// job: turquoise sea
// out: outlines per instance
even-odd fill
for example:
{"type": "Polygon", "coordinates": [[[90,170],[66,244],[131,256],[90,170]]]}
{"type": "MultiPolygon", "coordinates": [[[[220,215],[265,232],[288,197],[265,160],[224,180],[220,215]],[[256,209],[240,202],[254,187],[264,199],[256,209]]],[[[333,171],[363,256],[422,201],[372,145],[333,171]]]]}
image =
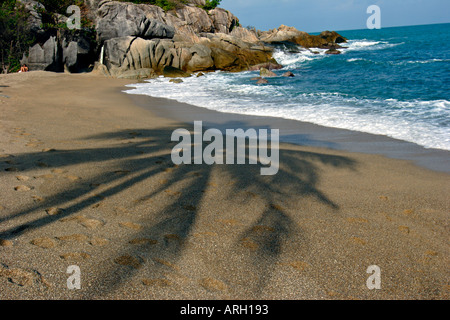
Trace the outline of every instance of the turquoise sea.
{"type": "Polygon", "coordinates": [[[426,148],[450,150],[450,24],[429,25],[387,28],[376,30],[362,30],[338,31],[349,40],[341,55],[326,55],[323,49],[318,54],[304,49],[294,53],[281,46],[276,49],[274,56],[285,68],[274,72],[280,76],[268,79],[270,84],[258,85],[251,78],[258,76],[258,72],[246,72],[236,73],[218,72],[210,73],[203,77],[190,77],[180,84],[169,83],[169,79],[159,78],[130,86],[129,94],[144,94],[156,97],[167,98],[222,112],[277,117],[298,120],[326,126],[382,135],[418,144],[426,148]],[[280,75],[289,70],[295,74],[295,78],[285,78],[280,75]]]}

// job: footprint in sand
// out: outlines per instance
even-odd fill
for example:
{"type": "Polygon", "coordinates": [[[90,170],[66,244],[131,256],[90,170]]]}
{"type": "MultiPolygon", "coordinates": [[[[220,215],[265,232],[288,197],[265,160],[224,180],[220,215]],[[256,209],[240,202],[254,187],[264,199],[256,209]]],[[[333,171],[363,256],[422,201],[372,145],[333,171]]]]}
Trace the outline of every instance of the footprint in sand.
{"type": "Polygon", "coordinates": [[[0,239],[0,247],[9,247],[13,246],[13,242],[9,240],[5,239],[0,239]]]}
{"type": "Polygon", "coordinates": [[[49,208],[45,210],[48,215],[53,216],[61,214],[65,211],[64,210],[60,208],[54,207],[50,207],[52,208],[49,208]]]}
{"type": "Polygon", "coordinates": [[[128,266],[137,269],[141,268],[143,264],[143,260],[141,258],[128,255],[124,255],[114,259],[114,262],[118,264],[124,266],[128,266]]]}
{"type": "Polygon", "coordinates": [[[131,240],[130,239],[129,243],[135,245],[144,245],[148,244],[150,245],[154,245],[158,243],[158,241],[153,239],[147,238],[139,238],[131,240]]]}
{"type": "Polygon", "coordinates": [[[16,176],[16,179],[20,181],[27,181],[31,178],[30,177],[22,175],[18,175],[20,176],[16,176]]]}
{"type": "Polygon", "coordinates": [[[136,230],[138,231],[143,229],[143,226],[139,224],[131,222],[120,222],[119,225],[124,228],[129,229],[136,230]]]}
{"type": "Polygon", "coordinates": [[[199,281],[200,286],[201,286],[207,290],[210,291],[224,291],[228,290],[228,286],[223,282],[217,279],[211,278],[204,278],[199,281]]]}
{"type": "Polygon", "coordinates": [[[93,237],[89,243],[93,246],[100,247],[102,247],[108,244],[109,242],[109,240],[104,238],[97,237],[93,237]]]}
{"type": "Polygon", "coordinates": [[[14,187],[14,190],[21,192],[26,192],[31,190],[31,188],[27,186],[23,185],[18,186],[14,187]]]}
{"type": "Polygon", "coordinates": [[[76,181],[81,180],[81,177],[80,177],[73,175],[67,175],[64,177],[71,181],[76,181]]]}
{"type": "Polygon", "coordinates": [[[180,268],[172,263],[166,260],[159,258],[153,258],[154,261],[167,267],[173,270],[178,271],[180,270],[180,268]]]}
{"type": "Polygon", "coordinates": [[[172,285],[171,281],[170,281],[166,279],[143,279],[142,282],[145,286],[162,287],[168,287],[172,285]]]}
{"type": "Polygon", "coordinates": [[[259,247],[259,246],[256,242],[249,238],[244,238],[240,240],[241,245],[245,248],[249,249],[253,251],[257,250],[259,247]]]}
{"type": "Polygon", "coordinates": [[[166,245],[167,245],[174,242],[177,243],[181,243],[183,239],[180,236],[176,234],[167,234],[165,235],[164,236],[164,241],[166,245]]]}
{"type": "Polygon", "coordinates": [[[44,200],[45,199],[41,197],[36,195],[33,195],[32,197],[34,202],[43,202],[44,200]]]}
{"type": "Polygon", "coordinates": [[[409,234],[410,232],[410,228],[406,226],[399,226],[398,229],[401,233],[405,234],[409,234]]]}
{"type": "Polygon", "coordinates": [[[52,248],[56,246],[56,244],[54,240],[50,238],[46,237],[41,237],[43,238],[38,238],[31,241],[30,243],[36,246],[46,249],[52,248]]]}
{"type": "Polygon", "coordinates": [[[280,265],[284,266],[288,266],[294,268],[294,269],[299,271],[302,272],[311,267],[311,265],[303,261],[291,261],[293,262],[280,263],[280,265]]]}
{"type": "Polygon", "coordinates": [[[102,221],[94,219],[82,217],[79,218],[79,223],[88,229],[96,229],[104,225],[104,224],[102,221]]]}
{"type": "Polygon", "coordinates": [[[217,222],[226,226],[241,226],[244,224],[239,221],[234,219],[218,219],[217,222]]]}
{"type": "Polygon", "coordinates": [[[82,216],[75,216],[73,217],[68,217],[58,220],[61,222],[66,222],[75,221],[77,222],[88,229],[92,229],[90,230],[96,229],[104,225],[104,222],[101,221],[96,219],[89,218],[82,216]]]}
{"type": "Polygon", "coordinates": [[[82,252],[71,252],[67,253],[60,255],[60,258],[64,260],[86,260],[90,258],[90,256],[88,253],[82,252]]]}
{"type": "Polygon", "coordinates": [[[51,287],[51,283],[46,280],[39,272],[35,271],[28,271],[24,269],[16,268],[11,268],[6,265],[0,264],[0,278],[6,278],[10,283],[20,286],[18,287],[33,286],[37,286],[43,289],[47,289],[51,287]]]}

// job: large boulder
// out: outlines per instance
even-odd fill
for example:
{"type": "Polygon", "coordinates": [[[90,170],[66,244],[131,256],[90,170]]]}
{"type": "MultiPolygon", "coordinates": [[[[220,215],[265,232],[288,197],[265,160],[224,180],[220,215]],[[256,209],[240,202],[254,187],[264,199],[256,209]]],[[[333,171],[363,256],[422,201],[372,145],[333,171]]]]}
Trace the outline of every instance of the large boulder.
{"type": "Polygon", "coordinates": [[[220,8],[216,8],[211,10],[208,13],[213,24],[216,33],[223,33],[227,34],[231,32],[239,23],[239,19],[230,12],[224,9],[220,8]]]}
{"type": "Polygon", "coordinates": [[[144,11],[140,6],[128,3],[113,1],[104,1],[99,4],[96,28],[99,42],[102,42],[109,39],[130,36],[134,36],[146,39],[161,38],[173,38],[175,33],[175,29],[159,21],[148,19],[144,11]]]}
{"type": "Polygon", "coordinates": [[[214,70],[241,71],[246,70],[253,65],[271,61],[271,51],[264,51],[257,49],[252,49],[251,45],[245,43],[228,35],[221,34],[217,34],[216,37],[206,38],[201,38],[199,43],[195,44],[188,42],[178,42],[167,39],[153,39],[149,40],[131,36],[125,37],[115,38],[105,41],[104,48],[104,62],[110,74],[115,77],[127,71],[132,70],[145,69],[149,68],[154,70],[158,74],[163,74],[164,68],[169,67],[177,68],[186,72],[192,72],[214,70]]]}
{"type": "Polygon", "coordinates": [[[30,70],[54,71],[58,72],[62,71],[62,67],[59,62],[61,53],[59,49],[57,38],[56,36],[51,36],[42,44],[37,43],[29,49],[28,56],[24,55],[23,59],[21,61],[22,64],[27,64],[30,70]]]}
{"type": "Polygon", "coordinates": [[[153,69],[156,73],[161,74],[165,66],[172,66],[176,68],[180,68],[187,64],[186,61],[181,61],[181,57],[191,58],[191,54],[183,55],[183,48],[176,48],[174,42],[170,40],[158,39],[148,40],[131,36],[127,37],[116,38],[105,41],[104,52],[104,63],[107,67],[111,75],[117,77],[121,74],[129,70],[148,69],[153,69]]]}
{"type": "Polygon", "coordinates": [[[157,76],[153,69],[149,68],[142,68],[144,69],[129,70],[119,74],[117,78],[124,79],[147,79],[156,78],[157,76]]]}
{"type": "Polygon", "coordinates": [[[214,32],[215,30],[213,22],[208,15],[206,11],[198,7],[184,6],[176,9],[176,15],[182,22],[182,26],[190,26],[195,33],[208,32],[214,32]]]}
{"type": "Polygon", "coordinates": [[[188,68],[191,72],[214,69],[214,61],[212,57],[212,49],[207,46],[200,44],[196,44],[189,49],[190,53],[191,51],[192,56],[188,64],[188,68]]]}
{"type": "Polygon", "coordinates": [[[182,78],[189,77],[192,75],[180,69],[170,66],[165,66],[163,70],[163,74],[165,77],[174,78],[182,78]]]}
{"type": "Polygon", "coordinates": [[[230,33],[230,35],[239,39],[245,42],[252,43],[256,43],[260,42],[255,32],[246,28],[242,27],[238,26],[240,27],[235,27],[230,33]]]}

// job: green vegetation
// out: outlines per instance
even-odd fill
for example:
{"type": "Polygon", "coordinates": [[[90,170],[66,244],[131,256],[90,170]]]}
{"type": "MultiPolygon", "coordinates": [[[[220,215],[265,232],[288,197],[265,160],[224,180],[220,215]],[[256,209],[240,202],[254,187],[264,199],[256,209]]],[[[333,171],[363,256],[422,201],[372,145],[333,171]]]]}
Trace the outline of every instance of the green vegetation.
{"type": "Polygon", "coordinates": [[[34,41],[34,37],[29,34],[27,21],[28,15],[23,5],[16,4],[16,0],[3,0],[0,5],[0,54],[2,73],[15,72],[20,69],[20,60],[22,57],[23,53],[34,41]]]}
{"type": "MultiPolygon", "coordinates": [[[[118,1],[127,2],[131,2],[139,4],[150,4],[155,5],[160,7],[165,11],[167,11],[175,9],[179,6],[183,4],[187,4],[189,2],[186,0],[120,0],[118,1]]],[[[210,10],[215,8],[220,4],[221,0],[206,0],[206,5],[201,7],[205,10],[210,10]]]]}
{"type": "Polygon", "coordinates": [[[175,9],[179,6],[187,3],[187,0],[120,0],[118,1],[126,2],[130,2],[140,4],[148,4],[155,5],[160,7],[165,11],[167,11],[175,9]]]}
{"type": "Polygon", "coordinates": [[[221,0],[206,0],[206,3],[204,7],[203,5],[203,9],[207,10],[211,10],[215,8],[220,4],[221,0]]]}

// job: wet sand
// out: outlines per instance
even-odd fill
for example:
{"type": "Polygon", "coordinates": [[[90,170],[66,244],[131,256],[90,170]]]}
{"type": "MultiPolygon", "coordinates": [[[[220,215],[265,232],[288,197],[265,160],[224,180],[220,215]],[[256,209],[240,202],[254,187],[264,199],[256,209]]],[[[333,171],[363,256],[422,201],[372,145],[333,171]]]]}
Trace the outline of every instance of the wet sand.
{"type": "MultiPolygon", "coordinates": [[[[91,74],[76,75],[32,72],[26,74],[0,75],[0,299],[449,299],[449,263],[448,227],[450,176],[446,173],[416,165],[412,162],[377,155],[344,151],[326,143],[336,143],[319,128],[309,140],[321,143],[301,145],[282,143],[280,151],[280,170],[276,176],[261,176],[259,165],[173,165],[170,154],[175,144],[169,140],[174,129],[193,127],[188,117],[179,119],[166,114],[161,106],[175,103],[159,99],[127,95],[121,92],[130,81],[109,79],[91,74]],[[366,271],[372,264],[381,267],[381,290],[368,290],[366,283],[370,275],[366,271]],[[81,272],[81,290],[67,289],[67,267],[77,265],[81,272]]],[[[368,136],[364,146],[377,140],[368,136]]],[[[204,122],[217,121],[210,116],[204,122]]]]}

